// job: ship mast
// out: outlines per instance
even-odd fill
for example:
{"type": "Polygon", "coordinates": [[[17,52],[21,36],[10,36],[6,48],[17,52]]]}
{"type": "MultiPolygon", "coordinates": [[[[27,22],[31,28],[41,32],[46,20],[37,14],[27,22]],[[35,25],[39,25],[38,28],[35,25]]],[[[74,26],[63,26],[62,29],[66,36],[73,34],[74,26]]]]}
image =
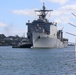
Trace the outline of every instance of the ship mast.
{"type": "Polygon", "coordinates": [[[45,19],[46,16],[48,12],[54,11],[52,10],[46,10],[46,8],[44,3],[43,1],[43,5],[42,10],[35,10],[35,12],[40,12],[40,14],[39,16],[38,14],[39,18],[45,19]]]}

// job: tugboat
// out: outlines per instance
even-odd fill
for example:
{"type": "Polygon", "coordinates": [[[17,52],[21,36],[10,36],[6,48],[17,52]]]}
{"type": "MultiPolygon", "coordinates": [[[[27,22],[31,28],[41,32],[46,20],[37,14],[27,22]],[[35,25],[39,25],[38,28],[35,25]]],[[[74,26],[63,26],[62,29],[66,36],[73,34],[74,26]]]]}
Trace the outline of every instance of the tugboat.
{"type": "Polygon", "coordinates": [[[19,48],[29,48],[33,45],[29,42],[29,39],[23,39],[18,45],[19,48]]]}
{"type": "Polygon", "coordinates": [[[24,38],[23,37],[22,41],[21,41],[18,43],[13,45],[12,48],[31,48],[32,45],[29,40],[30,39],[24,38]]]}
{"type": "Polygon", "coordinates": [[[53,22],[49,22],[48,18],[47,20],[46,17],[49,11],[50,12],[54,10],[46,10],[46,8],[43,2],[43,5],[42,10],[35,10],[35,12],[39,12],[41,14],[37,15],[40,17],[36,20],[32,20],[34,21],[30,23],[30,22],[29,20],[27,24],[26,22],[26,24],[28,28],[27,37],[31,43],[32,44],[32,48],[63,48],[68,46],[68,39],[64,38],[63,39],[63,34],[62,30],[57,30],[57,23],[53,22]]]}

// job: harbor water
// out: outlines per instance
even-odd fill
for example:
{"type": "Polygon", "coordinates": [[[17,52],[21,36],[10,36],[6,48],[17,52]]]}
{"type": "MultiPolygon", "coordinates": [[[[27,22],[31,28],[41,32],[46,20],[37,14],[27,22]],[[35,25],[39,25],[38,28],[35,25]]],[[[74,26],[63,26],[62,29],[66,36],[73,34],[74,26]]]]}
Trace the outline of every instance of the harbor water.
{"type": "Polygon", "coordinates": [[[10,46],[4,46],[6,47],[1,46],[0,49],[0,75],[76,75],[76,64],[75,51],[74,46],[70,46],[66,48],[50,49],[38,49],[22,48],[13,48],[10,46]]]}

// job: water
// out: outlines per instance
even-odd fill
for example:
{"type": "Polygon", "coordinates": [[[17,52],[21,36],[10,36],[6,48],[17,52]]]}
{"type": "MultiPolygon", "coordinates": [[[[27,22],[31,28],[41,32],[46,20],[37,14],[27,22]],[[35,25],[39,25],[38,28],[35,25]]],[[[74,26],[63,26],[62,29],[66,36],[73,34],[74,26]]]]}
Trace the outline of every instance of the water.
{"type": "Polygon", "coordinates": [[[13,48],[8,46],[6,47],[2,47],[1,45],[0,50],[0,75],[76,75],[76,62],[75,53],[74,46],[69,46],[68,48],[56,49],[33,49],[25,48],[27,49],[23,48],[25,49],[13,48]]]}

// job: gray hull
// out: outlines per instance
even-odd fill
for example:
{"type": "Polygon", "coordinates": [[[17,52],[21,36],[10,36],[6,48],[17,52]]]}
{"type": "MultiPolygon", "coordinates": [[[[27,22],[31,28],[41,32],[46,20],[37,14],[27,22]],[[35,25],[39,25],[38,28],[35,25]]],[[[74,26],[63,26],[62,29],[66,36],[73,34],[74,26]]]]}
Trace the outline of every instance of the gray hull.
{"type": "Polygon", "coordinates": [[[32,36],[33,34],[33,47],[36,48],[63,48],[68,46],[68,42],[65,41],[65,42],[60,41],[60,39],[58,39],[55,37],[53,37],[49,35],[37,33],[33,33],[32,36]]]}

